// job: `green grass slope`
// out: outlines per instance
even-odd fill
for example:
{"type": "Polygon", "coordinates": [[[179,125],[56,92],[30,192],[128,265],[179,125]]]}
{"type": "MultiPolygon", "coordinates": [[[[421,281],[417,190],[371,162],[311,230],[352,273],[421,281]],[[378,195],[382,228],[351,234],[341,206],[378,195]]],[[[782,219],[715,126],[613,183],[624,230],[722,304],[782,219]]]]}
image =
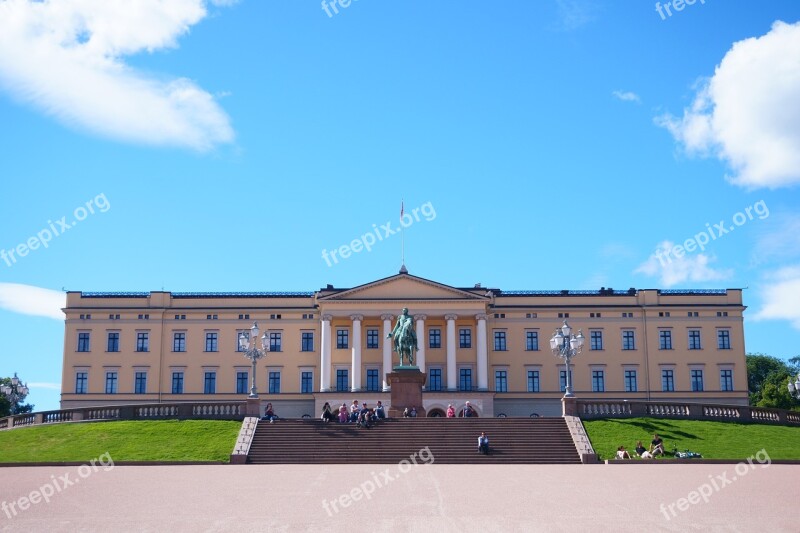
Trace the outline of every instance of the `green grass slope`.
{"type": "Polygon", "coordinates": [[[0,462],[86,462],[108,452],[113,461],[212,461],[228,462],[242,423],[235,421],[188,420],[160,420],[156,421],[123,421],[61,424],[20,428],[0,432],[0,462]]]}
{"type": "Polygon", "coordinates": [[[680,452],[688,449],[702,454],[703,458],[716,459],[741,460],[751,457],[763,449],[770,459],[789,459],[800,460],[800,427],[794,427],[724,422],[679,420],[646,418],[633,418],[629,419],[602,419],[583,422],[594,449],[601,459],[613,459],[617,449],[621,444],[632,453],[638,439],[649,448],[653,433],[658,433],[664,442],[666,451],[671,452],[676,445],[680,452]]]}

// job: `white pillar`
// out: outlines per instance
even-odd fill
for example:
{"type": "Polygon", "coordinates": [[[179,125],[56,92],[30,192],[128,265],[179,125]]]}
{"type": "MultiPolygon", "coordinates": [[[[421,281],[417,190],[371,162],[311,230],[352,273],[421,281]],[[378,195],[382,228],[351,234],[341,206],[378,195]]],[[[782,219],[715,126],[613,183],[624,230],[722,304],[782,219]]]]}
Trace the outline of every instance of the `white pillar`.
{"type": "Polygon", "coordinates": [[[477,370],[478,390],[483,391],[488,391],[488,363],[487,340],[487,335],[486,322],[489,317],[485,314],[477,314],[476,318],[478,322],[477,331],[477,370]]]}
{"type": "Polygon", "coordinates": [[[361,358],[362,354],[361,347],[361,322],[363,319],[363,315],[351,315],[351,319],[353,323],[352,360],[351,365],[351,374],[352,378],[351,385],[351,392],[358,392],[361,388],[361,358]]]}
{"type": "Polygon", "coordinates": [[[320,345],[321,352],[320,373],[320,392],[329,392],[331,388],[331,324],[332,316],[327,314],[322,316],[322,325],[320,345]]]}
{"type": "Polygon", "coordinates": [[[458,385],[456,361],[456,347],[455,320],[457,319],[457,315],[449,314],[444,317],[447,321],[447,336],[446,340],[447,344],[446,354],[447,358],[447,389],[453,391],[458,389],[458,385]]]}
{"type": "Polygon", "coordinates": [[[393,315],[389,314],[384,314],[380,316],[383,321],[383,383],[382,387],[384,392],[391,391],[387,379],[386,375],[392,371],[392,359],[391,355],[392,351],[392,339],[388,339],[385,337],[392,331],[391,322],[393,315]]]}
{"type": "Polygon", "coordinates": [[[416,354],[416,364],[422,373],[426,374],[425,361],[425,328],[424,321],[426,320],[427,316],[423,314],[414,315],[416,322],[416,331],[417,341],[419,348],[416,354]]]}

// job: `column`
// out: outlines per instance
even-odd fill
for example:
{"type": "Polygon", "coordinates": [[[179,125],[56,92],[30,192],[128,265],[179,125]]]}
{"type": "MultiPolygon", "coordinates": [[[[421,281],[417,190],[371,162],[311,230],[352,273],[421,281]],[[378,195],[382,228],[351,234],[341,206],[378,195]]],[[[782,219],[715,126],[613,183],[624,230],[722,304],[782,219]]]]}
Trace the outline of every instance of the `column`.
{"type": "Polygon", "coordinates": [[[352,358],[351,365],[351,374],[352,378],[351,387],[351,392],[356,392],[360,390],[362,381],[361,376],[361,358],[362,354],[361,345],[361,322],[363,319],[363,315],[351,315],[351,319],[353,322],[352,358]]]}
{"type": "Polygon", "coordinates": [[[320,392],[329,392],[331,388],[331,324],[332,316],[328,314],[322,316],[322,327],[320,343],[321,354],[320,373],[320,392]]]}
{"type": "Polygon", "coordinates": [[[392,371],[392,360],[391,356],[392,350],[392,339],[387,339],[386,336],[392,331],[391,322],[393,315],[389,314],[384,314],[380,316],[383,321],[383,383],[382,387],[384,392],[390,391],[390,387],[387,380],[386,375],[392,371]]]}
{"type": "Polygon", "coordinates": [[[487,335],[486,322],[489,317],[485,314],[477,314],[476,318],[478,322],[477,331],[477,370],[478,390],[483,391],[488,391],[488,364],[487,341],[487,335]]]}
{"type": "Polygon", "coordinates": [[[425,332],[424,321],[426,320],[427,316],[423,314],[418,314],[414,316],[416,323],[416,331],[417,341],[419,348],[416,354],[416,359],[415,363],[423,374],[426,374],[425,361],[425,332]]]}
{"type": "Polygon", "coordinates": [[[446,359],[447,357],[447,389],[451,391],[458,390],[458,386],[456,360],[456,347],[455,320],[457,319],[457,315],[449,314],[444,317],[447,321],[446,339],[447,345],[446,359]]]}

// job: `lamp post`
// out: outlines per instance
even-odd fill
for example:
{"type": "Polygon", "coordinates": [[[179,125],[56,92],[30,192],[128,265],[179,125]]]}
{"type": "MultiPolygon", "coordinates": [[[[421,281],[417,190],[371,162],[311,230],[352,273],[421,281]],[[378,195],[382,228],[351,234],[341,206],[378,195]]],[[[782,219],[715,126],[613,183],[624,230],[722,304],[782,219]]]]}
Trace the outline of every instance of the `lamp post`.
{"type": "Polygon", "coordinates": [[[23,384],[15,372],[14,376],[11,380],[11,385],[4,385],[0,388],[0,392],[7,397],[11,405],[11,413],[12,415],[16,414],[18,401],[24,398],[29,392],[27,385],[23,384]]]}
{"type": "Polygon", "coordinates": [[[792,383],[791,377],[789,378],[788,389],[791,396],[799,400],[800,400],[800,374],[797,375],[795,383],[792,383]]]}
{"type": "Polygon", "coordinates": [[[551,350],[555,356],[564,359],[566,368],[565,398],[569,398],[573,397],[570,375],[570,359],[581,353],[585,338],[580,330],[577,335],[571,333],[572,329],[565,319],[563,325],[556,329],[550,341],[551,350]]]}
{"type": "Polygon", "coordinates": [[[240,333],[238,339],[240,350],[244,352],[244,356],[248,359],[252,361],[252,385],[249,398],[258,398],[257,388],[256,369],[257,361],[266,356],[269,351],[269,339],[266,331],[261,338],[261,350],[257,346],[257,341],[260,329],[255,321],[253,325],[250,329],[250,336],[243,332],[240,333]]]}

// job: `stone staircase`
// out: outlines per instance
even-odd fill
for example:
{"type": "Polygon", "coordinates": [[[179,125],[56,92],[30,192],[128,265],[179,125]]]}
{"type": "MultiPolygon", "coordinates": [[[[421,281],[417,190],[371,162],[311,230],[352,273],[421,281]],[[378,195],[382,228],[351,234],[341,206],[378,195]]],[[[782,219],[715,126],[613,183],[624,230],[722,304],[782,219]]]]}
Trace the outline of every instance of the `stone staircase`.
{"type": "Polygon", "coordinates": [[[352,424],[325,423],[320,420],[284,419],[271,423],[259,421],[246,462],[254,464],[392,464],[411,457],[414,453],[429,448],[417,457],[424,459],[432,455],[436,464],[581,464],[580,458],[564,418],[450,418],[384,419],[370,429],[359,428],[352,424]],[[484,430],[490,438],[490,456],[477,454],[477,436],[484,430]]]}

